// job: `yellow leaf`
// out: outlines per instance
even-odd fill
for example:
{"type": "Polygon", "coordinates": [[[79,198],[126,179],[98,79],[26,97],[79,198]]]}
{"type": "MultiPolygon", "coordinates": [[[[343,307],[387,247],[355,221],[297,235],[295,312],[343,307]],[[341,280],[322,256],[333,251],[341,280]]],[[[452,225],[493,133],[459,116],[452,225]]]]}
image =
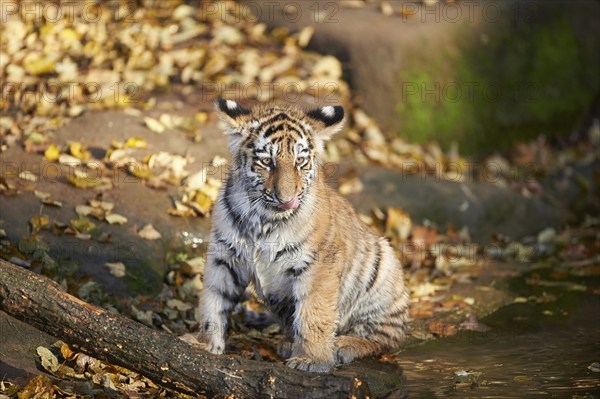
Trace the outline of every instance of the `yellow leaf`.
{"type": "Polygon", "coordinates": [[[72,351],[68,345],[64,343],[63,343],[60,349],[61,351],[61,353],[64,359],[69,360],[73,359],[75,357],[76,353],[72,351]]]}
{"type": "Polygon", "coordinates": [[[44,399],[48,398],[49,399],[55,397],[55,390],[52,382],[47,376],[41,375],[32,378],[26,386],[18,392],[18,399],[44,399]]]}
{"type": "Polygon", "coordinates": [[[195,114],[195,118],[200,124],[204,124],[207,121],[208,117],[208,113],[204,112],[199,112],[195,114]]]}
{"type": "Polygon", "coordinates": [[[27,72],[33,75],[40,75],[50,73],[54,71],[56,63],[54,60],[47,58],[37,58],[39,59],[25,61],[24,66],[27,72]]]}
{"type": "Polygon", "coordinates": [[[61,30],[60,33],[61,38],[68,40],[79,40],[79,36],[77,32],[74,30],[70,28],[68,28],[61,30]]]}
{"type": "Polygon", "coordinates": [[[54,144],[50,144],[44,153],[45,158],[49,160],[50,161],[57,161],[60,155],[60,148],[54,144]]]}
{"type": "Polygon", "coordinates": [[[409,215],[402,210],[394,207],[387,208],[386,229],[386,235],[389,236],[396,235],[399,240],[406,240],[411,232],[412,222],[409,215]]]}
{"type": "Polygon", "coordinates": [[[71,226],[80,232],[85,232],[93,230],[96,227],[94,223],[90,221],[90,219],[85,216],[78,216],[80,217],[76,219],[72,219],[70,222],[71,226]]]}
{"type": "Polygon", "coordinates": [[[154,173],[145,165],[136,163],[132,163],[128,165],[128,170],[132,175],[141,179],[149,179],[155,177],[154,173]]]}
{"type": "Polygon", "coordinates": [[[34,233],[40,231],[42,227],[48,225],[49,223],[49,217],[45,215],[34,215],[29,221],[31,228],[34,233]]]}
{"type": "Polygon", "coordinates": [[[97,178],[91,178],[87,176],[73,175],[69,175],[67,178],[70,183],[76,187],[85,189],[92,188],[99,186],[103,182],[97,178]]]}
{"type": "Polygon", "coordinates": [[[74,142],[70,144],[69,148],[71,155],[72,155],[77,158],[82,160],[86,160],[90,158],[91,157],[91,153],[86,150],[85,149],[81,143],[77,142],[74,142]]]}
{"type": "Polygon", "coordinates": [[[192,206],[203,215],[207,215],[209,213],[213,203],[213,200],[205,192],[199,191],[196,195],[194,199],[193,203],[189,204],[192,206]]]}
{"type": "Polygon", "coordinates": [[[130,137],[126,142],[124,146],[128,148],[146,148],[147,146],[147,141],[144,139],[140,137],[130,137]]]}

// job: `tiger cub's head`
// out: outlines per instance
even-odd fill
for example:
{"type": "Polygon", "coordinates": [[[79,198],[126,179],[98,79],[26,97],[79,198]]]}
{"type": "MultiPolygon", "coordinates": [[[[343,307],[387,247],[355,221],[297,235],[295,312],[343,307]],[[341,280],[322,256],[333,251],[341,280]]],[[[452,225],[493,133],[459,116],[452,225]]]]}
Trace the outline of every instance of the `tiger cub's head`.
{"type": "Polygon", "coordinates": [[[325,142],[343,126],[344,112],[342,106],[325,106],[307,111],[291,105],[261,105],[248,110],[232,100],[219,99],[214,103],[221,118],[227,123],[230,147],[233,159],[232,173],[236,174],[244,184],[250,198],[271,210],[279,212],[291,211],[299,207],[302,203],[318,173],[318,157],[325,142]]]}

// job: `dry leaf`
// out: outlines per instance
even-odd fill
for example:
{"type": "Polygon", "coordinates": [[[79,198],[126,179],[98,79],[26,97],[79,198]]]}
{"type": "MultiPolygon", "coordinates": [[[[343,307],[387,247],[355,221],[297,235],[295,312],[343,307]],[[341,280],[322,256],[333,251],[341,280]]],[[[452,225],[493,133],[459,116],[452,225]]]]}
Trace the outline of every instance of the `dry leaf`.
{"type": "Polygon", "coordinates": [[[105,220],[110,224],[117,224],[121,225],[127,223],[127,218],[119,214],[113,213],[105,215],[105,220]]]}
{"type": "Polygon", "coordinates": [[[84,161],[89,159],[91,157],[91,153],[85,149],[82,143],[76,142],[74,142],[69,145],[69,150],[72,156],[73,156],[78,159],[84,160],[84,161]]]}
{"type": "Polygon", "coordinates": [[[19,173],[19,178],[23,180],[32,182],[36,182],[38,181],[38,177],[33,172],[27,171],[21,171],[23,172],[19,173]]]}
{"type": "Polygon", "coordinates": [[[60,153],[60,148],[54,144],[50,144],[44,153],[45,158],[50,161],[55,161],[59,159],[60,153]]]}
{"type": "Polygon", "coordinates": [[[138,231],[138,235],[142,238],[146,240],[156,240],[162,238],[162,235],[151,225],[153,224],[148,224],[138,231]]]}
{"type": "Polygon", "coordinates": [[[45,226],[49,224],[49,217],[45,215],[36,215],[32,217],[31,217],[29,221],[30,226],[33,232],[35,233],[39,231],[45,226]]]}
{"type": "Polygon", "coordinates": [[[407,239],[410,233],[412,226],[412,222],[410,217],[408,213],[398,208],[392,207],[387,208],[387,213],[385,230],[385,234],[390,237],[396,237],[400,240],[403,241],[407,239]]]}
{"type": "Polygon", "coordinates": [[[40,346],[35,350],[40,357],[42,366],[47,370],[53,373],[59,369],[60,365],[56,356],[47,348],[40,346]]]}
{"type": "Polygon", "coordinates": [[[457,331],[456,325],[442,322],[440,321],[435,321],[428,324],[428,329],[431,333],[440,337],[444,337],[451,336],[455,335],[457,331]]]}
{"type": "Polygon", "coordinates": [[[112,263],[108,262],[103,265],[109,270],[110,273],[116,277],[124,277],[126,273],[126,269],[125,265],[121,262],[116,262],[112,263]]]}
{"type": "Polygon", "coordinates": [[[145,117],[144,120],[145,123],[147,128],[153,132],[160,134],[164,132],[165,131],[165,127],[157,120],[153,118],[149,117],[145,117]]]}

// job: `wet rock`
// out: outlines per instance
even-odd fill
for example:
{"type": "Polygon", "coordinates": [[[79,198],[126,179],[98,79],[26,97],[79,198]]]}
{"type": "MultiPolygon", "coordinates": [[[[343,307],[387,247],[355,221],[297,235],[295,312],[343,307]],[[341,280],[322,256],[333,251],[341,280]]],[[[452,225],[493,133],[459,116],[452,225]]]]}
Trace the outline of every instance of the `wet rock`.
{"type": "Polygon", "coordinates": [[[401,208],[410,214],[412,220],[418,223],[428,220],[442,226],[451,225],[458,229],[465,226],[469,228],[470,235],[473,241],[482,244],[489,242],[494,234],[500,234],[516,239],[529,235],[533,235],[550,226],[557,227],[571,219],[573,215],[566,204],[561,202],[549,202],[543,197],[528,198],[507,188],[503,188],[484,182],[455,182],[441,179],[434,176],[408,174],[378,167],[360,167],[360,178],[365,187],[361,193],[349,195],[349,199],[361,212],[368,213],[376,206],[382,208],[392,206],[401,208]]]}

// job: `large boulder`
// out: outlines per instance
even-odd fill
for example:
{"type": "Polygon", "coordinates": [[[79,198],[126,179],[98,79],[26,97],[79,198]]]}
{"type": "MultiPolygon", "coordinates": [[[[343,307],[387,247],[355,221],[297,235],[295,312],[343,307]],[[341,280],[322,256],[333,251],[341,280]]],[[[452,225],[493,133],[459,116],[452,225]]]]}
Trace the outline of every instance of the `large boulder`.
{"type": "Polygon", "coordinates": [[[411,2],[389,1],[396,14],[387,17],[380,10],[377,1],[360,8],[348,8],[343,2],[321,1],[299,2],[252,1],[252,8],[261,20],[271,27],[284,27],[294,31],[310,24],[316,29],[308,48],[324,53],[336,55],[343,63],[345,76],[363,103],[364,108],[391,134],[399,134],[412,141],[421,142],[436,140],[446,146],[455,140],[466,153],[494,150],[520,140],[543,134],[552,135],[572,130],[600,90],[600,3],[593,1],[503,1],[411,2]]]}

